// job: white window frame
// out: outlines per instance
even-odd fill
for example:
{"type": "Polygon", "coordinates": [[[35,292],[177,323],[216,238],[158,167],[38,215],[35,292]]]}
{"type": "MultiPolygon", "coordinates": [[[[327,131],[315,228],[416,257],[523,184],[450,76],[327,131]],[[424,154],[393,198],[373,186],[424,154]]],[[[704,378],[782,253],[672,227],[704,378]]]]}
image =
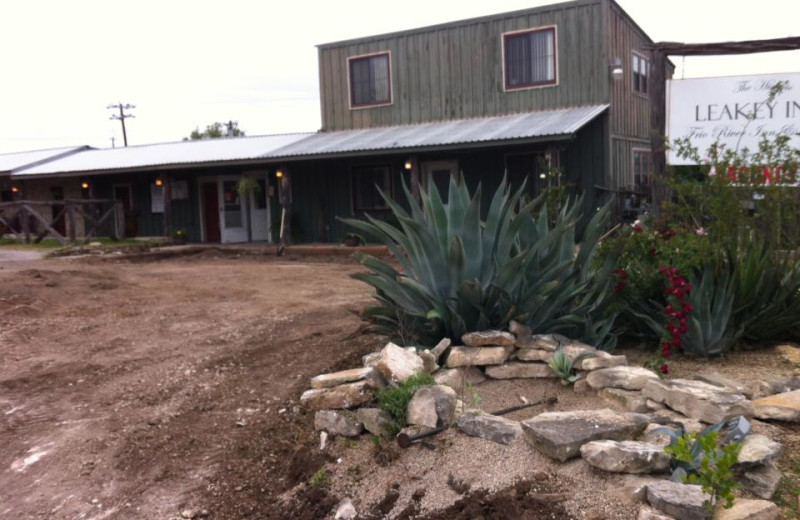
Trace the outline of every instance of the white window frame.
{"type": "Polygon", "coordinates": [[[647,98],[649,98],[649,82],[651,71],[650,59],[640,52],[632,51],[631,62],[631,78],[630,83],[632,92],[637,95],[647,98]],[[647,91],[637,90],[634,83],[635,73],[633,66],[634,57],[638,58],[640,68],[642,62],[646,63],[647,71],[645,78],[647,91]]]}

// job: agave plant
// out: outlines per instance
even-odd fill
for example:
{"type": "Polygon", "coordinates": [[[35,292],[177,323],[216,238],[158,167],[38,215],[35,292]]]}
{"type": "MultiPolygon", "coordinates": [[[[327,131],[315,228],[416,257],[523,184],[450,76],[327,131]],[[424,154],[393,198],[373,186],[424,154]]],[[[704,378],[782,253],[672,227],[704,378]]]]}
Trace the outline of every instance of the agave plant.
{"type": "Polygon", "coordinates": [[[609,214],[609,204],[599,210],[586,224],[580,249],[576,254],[577,228],[581,221],[582,199],[566,203],[554,219],[548,219],[546,204],[537,213],[538,199],[519,206],[525,183],[513,193],[504,178],[481,219],[481,186],[471,195],[461,178],[451,177],[448,201],[444,203],[434,183],[428,190],[421,190],[419,202],[403,184],[409,211],[381,192],[399,225],[395,226],[367,215],[366,220],[348,219],[343,220],[388,247],[400,269],[369,255],[358,255],[359,261],[371,272],[352,275],[376,289],[375,297],[378,304],[364,309],[361,316],[372,322],[377,331],[392,336],[403,334],[422,345],[433,345],[442,337],[459,337],[470,331],[504,327],[512,319],[530,326],[534,332],[559,332],[584,340],[582,332],[589,331],[594,337],[585,339],[597,344],[605,340],[614,322],[608,308],[614,258],[595,270],[591,261],[609,214]]]}
{"type": "Polygon", "coordinates": [[[564,351],[563,346],[559,345],[548,364],[554,372],[561,380],[562,385],[567,386],[574,383],[578,378],[574,366],[577,362],[592,355],[588,353],[581,353],[572,360],[564,351]]]}
{"type": "Polygon", "coordinates": [[[725,353],[741,338],[744,331],[733,322],[733,312],[734,296],[733,285],[727,272],[718,273],[712,266],[706,266],[698,277],[693,277],[692,288],[689,299],[693,309],[687,320],[687,331],[682,340],[683,348],[687,353],[698,356],[716,356],[725,353]]]}

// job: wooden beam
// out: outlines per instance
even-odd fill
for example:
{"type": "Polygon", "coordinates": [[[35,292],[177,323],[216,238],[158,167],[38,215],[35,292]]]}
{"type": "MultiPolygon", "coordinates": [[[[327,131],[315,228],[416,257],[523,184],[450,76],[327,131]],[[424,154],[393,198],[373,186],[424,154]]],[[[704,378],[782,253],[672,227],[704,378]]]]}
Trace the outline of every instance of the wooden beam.
{"type": "Polygon", "coordinates": [[[646,45],[643,47],[661,51],[666,55],[693,56],[726,55],[798,50],[800,46],[800,36],[773,39],[708,43],[694,43],[660,42],[650,45],[646,45]]]}
{"type": "Polygon", "coordinates": [[[667,57],[660,49],[656,48],[651,51],[650,60],[651,66],[648,87],[651,103],[650,126],[650,133],[651,162],[653,181],[651,185],[651,198],[653,213],[660,215],[661,205],[666,199],[666,156],[665,143],[666,121],[666,83],[667,57]]]}

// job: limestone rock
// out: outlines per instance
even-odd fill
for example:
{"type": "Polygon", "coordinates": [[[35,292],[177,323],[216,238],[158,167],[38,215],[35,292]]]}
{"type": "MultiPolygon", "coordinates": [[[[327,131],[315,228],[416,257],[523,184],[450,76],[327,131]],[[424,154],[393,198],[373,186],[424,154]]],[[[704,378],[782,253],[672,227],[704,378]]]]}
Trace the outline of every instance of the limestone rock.
{"type": "Polygon", "coordinates": [[[545,335],[534,335],[518,337],[515,342],[515,346],[521,349],[534,349],[551,351],[555,351],[560,345],[565,344],[570,340],[562,336],[553,334],[547,334],[545,335]]]}
{"type": "Polygon", "coordinates": [[[752,401],[756,417],[765,420],[778,420],[790,422],[800,422],[800,390],[795,390],[790,392],[781,393],[752,401]]]}
{"type": "Polygon", "coordinates": [[[642,508],[639,513],[637,520],[678,520],[673,517],[665,515],[655,512],[651,510],[642,508]]]}
{"type": "Polygon", "coordinates": [[[483,372],[477,367],[471,366],[469,367],[462,367],[440,370],[435,374],[434,379],[437,384],[449,386],[457,392],[461,392],[469,385],[473,386],[481,383],[487,379],[483,372]]]}
{"type": "Polygon", "coordinates": [[[384,348],[381,352],[380,358],[376,366],[377,370],[383,375],[386,380],[394,383],[404,381],[423,369],[424,365],[422,359],[413,352],[407,350],[395,344],[390,342],[384,348]]]}
{"type": "Polygon", "coordinates": [[[452,423],[455,410],[456,393],[452,388],[442,385],[421,387],[417,390],[408,405],[406,415],[407,423],[411,425],[424,426],[430,428],[446,425],[452,423]]]}
{"type": "Polygon", "coordinates": [[[646,503],[646,497],[647,485],[655,480],[652,476],[639,474],[625,474],[620,476],[618,485],[613,488],[610,492],[613,497],[627,504],[637,504],[646,503]]]}
{"type": "Polygon", "coordinates": [[[704,493],[700,485],[691,485],[662,480],[648,485],[647,492],[648,502],[656,509],[681,520],[703,520],[711,518],[703,503],[711,498],[708,494],[704,493]]]}
{"type": "Polygon", "coordinates": [[[358,368],[320,375],[311,379],[311,388],[328,388],[340,385],[346,383],[354,382],[370,378],[380,377],[372,367],[367,367],[363,368],[358,368]]]}
{"type": "Polygon", "coordinates": [[[357,511],[354,506],[350,498],[345,498],[337,505],[337,509],[334,518],[336,520],[354,520],[357,516],[357,511]]]}
{"type": "Polygon", "coordinates": [[[774,348],[779,353],[790,363],[800,366],[800,347],[794,344],[783,344],[774,348]]]}
{"type": "Polygon", "coordinates": [[[510,444],[520,437],[522,433],[522,429],[520,423],[506,418],[483,413],[478,410],[469,410],[460,416],[457,423],[461,431],[468,435],[478,437],[498,443],[503,444],[510,444]]]}
{"type": "Polygon", "coordinates": [[[665,448],[661,445],[632,441],[619,441],[602,440],[585,443],[579,450],[583,459],[593,466],[606,471],[622,473],[649,473],[664,472],[668,470],[670,458],[663,450],[665,448]]]}
{"type": "Polygon", "coordinates": [[[649,409],[646,403],[646,398],[642,396],[641,392],[608,387],[601,390],[600,395],[606,401],[619,406],[626,411],[640,413],[648,413],[649,409]]]}
{"type": "Polygon", "coordinates": [[[311,389],[304,392],[299,400],[312,410],[338,409],[351,408],[365,404],[369,402],[374,398],[375,392],[375,385],[373,381],[369,380],[364,380],[353,383],[349,383],[330,388],[311,389]]]}
{"type": "Polygon", "coordinates": [[[627,366],[628,364],[627,358],[623,355],[614,356],[602,351],[598,350],[594,356],[584,359],[580,363],[580,368],[583,370],[592,371],[604,368],[609,368],[619,366],[627,366]]]}
{"type": "Polygon", "coordinates": [[[753,409],[750,402],[741,394],[729,392],[719,387],[698,381],[681,379],[669,380],[654,379],[648,382],[642,392],[645,397],[662,404],[687,416],[710,424],[714,424],[738,415],[753,416],[753,409]]]}
{"type": "Polygon", "coordinates": [[[784,450],[784,445],[774,441],[763,435],[757,434],[749,434],[744,440],[738,457],[738,461],[736,467],[749,467],[766,464],[777,460],[782,454],[784,450]]]}
{"type": "Polygon", "coordinates": [[[629,440],[642,432],[648,423],[648,417],[640,414],[620,413],[609,409],[561,412],[546,412],[522,422],[522,427],[527,441],[540,451],[549,457],[563,461],[579,456],[581,445],[594,440],[629,440]]]}
{"type": "Polygon", "coordinates": [[[486,367],[486,376],[493,379],[535,378],[554,378],[558,377],[548,365],[543,363],[510,362],[502,365],[490,366],[486,367]]]}
{"type": "Polygon", "coordinates": [[[774,494],[782,477],[781,473],[774,464],[769,464],[744,471],[738,479],[743,487],[758,497],[769,500],[774,494]]]}
{"type": "Polygon", "coordinates": [[[488,331],[471,332],[464,335],[461,338],[465,346],[474,347],[512,346],[515,344],[515,338],[511,333],[495,330],[486,330],[488,331]]]}
{"type": "Polygon", "coordinates": [[[661,411],[666,409],[666,406],[650,399],[646,399],[646,404],[649,410],[654,411],[661,411]]]}
{"type": "Polygon", "coordinates": [[[439,369],[437,362],[436,356],[429,351],[425,350],[417,352],[418,357],[423,361],[423,370],[428,373],[431,374],[435,372],[439,369]]]}
{"type": "Polygon", "coordinates": [[[449,355],[447,359],[446,366],[450,368],[466,366],[474,366],[497,365],[504,363],[510,354],[509,349],[502,347],[451,347],[449,355]]]}
{"type": "Polygon", "coordinates": [[[573,385],[573,390],[577,393],[585,393],[593,390],[588,384],[585,378],[581,379],[575,381],[573,385]]]}
{"type": "Polygon", "coordinates": [[[518,338],[524,336],[531,336],[532,332],[531,328],[512,319],[509,323],[509,330],[514,336],[518,338]]]}
{"type": "Polygon", "coordinates": [[[663,447],[667,446],[670,442],[670,438],[667,434],[655,432],[656,429],[665,427],[663,425],[655,423],[650,423],[645,429],[642,435],[642,438],[645,442],[663,447]]]}
{"type": "Polygon", "coordinates": [[[381,352],[373,352],[362,357],[362,362],[365,367],[375,367],[380,359],[381,355],[381,352]]]}
{"type": "Polygon", "coordinates": [[[741,394],[748,398],[752,398],[752,394],[746,385],[725,376],[717,372],[705,372],[694,376],[693,379],[699,381],[723,388],[728,391],[741,394]]]}
{"type": "Polygon", "coordinates": [[[553,351],[544,350],[536,349],[521,349],[516,352],[517,359],[524,361],[537,361],[549,363],[553,355],[553,351]]]}
{"type": "Polygon", "coordinates": [[[314,425],[316,430],[324,430],[331,434],[349,437],[354,437],[360,435],[364,428],[363,424],[357,420],[356,416],[349,412],[341,412],[333,410],[320,410],[315,413],[314,425]]]}
{"type": "Polygon", "coordinates": [[[437,363],[442,354],[449,348],[451,344],[451,340],[448,338],[444,338],[438,342],[436,346],[431,349],[430,351],[434,356],[437,363]]]}
{"type": "Polygon", "coordinates": [[[388,437],[392,420],[388,413],[378,408],[359,408],[355,413],[356,419],[361,422],[366,430],[374,435],[384,437],[388,437]]]}
{"type": "Polygon", "coordinates": [[[759,384],[758,391],[758,395],[764,397],[776,394],[789,392],[800,389],[800,376],[789,376],[791,377],[768,381],[763,381],[759,384]]]}
{"type": "Polygon", "coordinates": [[[714,520],[781,520],[782,516],[781,512],[777,505],[767,500],[749,500],[740,498],[736,499],[732,507],[728,509],[720,508],[714,516],[714,520]]]}
{"type": "Polygon", "coordinates": [[[656,373],[643,367],[633,366],[618,366],[616,367],[607,368],[591,371],[587,377],[588,384],[593,388],[597,389],[609,387],[631,390],[641,390],[650,381],[659,379],[656,373]]]}

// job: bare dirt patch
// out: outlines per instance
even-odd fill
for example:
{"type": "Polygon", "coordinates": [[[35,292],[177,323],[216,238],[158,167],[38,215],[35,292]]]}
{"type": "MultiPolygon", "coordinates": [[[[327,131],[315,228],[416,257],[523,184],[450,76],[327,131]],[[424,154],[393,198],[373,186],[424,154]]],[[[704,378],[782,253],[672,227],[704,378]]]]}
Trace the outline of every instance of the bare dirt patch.
{"type": "Polygon", "coordinates": [[[355,335],[360,323],[349,311],[360,307],[368,298],[366,287],[346,277],[359,268],[346,259],[327,264],[273,259],[194,258],[142,263],[73,259],[4,262],[0,275],[0,351],[0,516],[4,518],[172,518],[185,509],[209,511],[214,518],[258,518],[271,509],[270,496],[304,480],[325,461],[313,459],[297,464],[289,464],[313,434],[309,419],[295,400],[309,378],[340,362],[351,364],[376,346],[376,337],[355,335]]]}

